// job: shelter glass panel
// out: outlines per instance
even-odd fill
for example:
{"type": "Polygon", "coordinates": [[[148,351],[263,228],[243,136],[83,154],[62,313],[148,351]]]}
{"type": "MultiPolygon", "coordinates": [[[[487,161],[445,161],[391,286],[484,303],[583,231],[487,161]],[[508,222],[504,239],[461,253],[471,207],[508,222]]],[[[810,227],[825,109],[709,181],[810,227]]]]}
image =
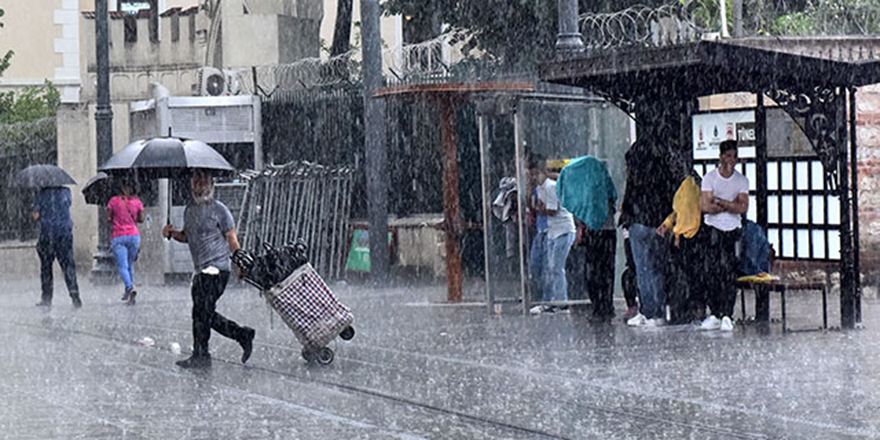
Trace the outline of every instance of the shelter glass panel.
{"type": "Polygon", "coordinates": [[[809,231],[804,229],[798,229],[797,232],[797,257],[803,259],[810,258],[810,249],[809,242],[810,238],[809,231]]]}
{"type": "Polygon", "coordinates": [[[828,257],[825,246],[826,244],[826,239],[827,231],[823,230],[812,230],[812,258],[817,259],[827,259],[828,257]]]}
{"type": "Polygon", "coordinates": [[[782,251],[781,253],[783,257],[789,258],[793,258],[795,255],[795,244],[794,240],[795,236],[794,230],[786,228],[782,230],[781,245],[782,251]]]}

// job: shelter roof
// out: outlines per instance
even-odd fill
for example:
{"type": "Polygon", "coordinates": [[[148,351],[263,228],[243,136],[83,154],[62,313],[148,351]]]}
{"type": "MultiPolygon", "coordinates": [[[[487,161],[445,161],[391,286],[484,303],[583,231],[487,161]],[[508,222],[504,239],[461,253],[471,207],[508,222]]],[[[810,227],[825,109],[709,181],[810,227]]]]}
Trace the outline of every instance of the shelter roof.
{"type": "MultiPolygon", "coordinates": [[[[795,46],[779,39],[773,40],[764,38],[715,41],[702,41],[659,47],[621,48],[583,53],[557,59],[543,64],[538,74],[542,80],[585,88],[598,93],[632,98],[639,97],[674,96],[680,100],[721,93],[748,92],[795,87],[861,86],[880,82],[880,60],[876,59],[872,48],[868,54],[860,48],[855,56],[850,45],[848,53],[840,46],[836,50],[796,53],[795,46]]],[[[880,40],[868,39],[874,45],[880,40]]]]}

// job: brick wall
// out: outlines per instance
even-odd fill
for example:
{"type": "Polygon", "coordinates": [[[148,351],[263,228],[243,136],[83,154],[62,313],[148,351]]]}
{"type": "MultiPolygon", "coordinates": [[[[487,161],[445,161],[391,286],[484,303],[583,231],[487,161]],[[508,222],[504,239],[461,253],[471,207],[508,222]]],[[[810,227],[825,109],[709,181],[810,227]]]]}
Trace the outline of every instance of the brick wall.
{"type": "Polygon", "coordinates": [[[860,244],[861,272],[866,275],[865,284],[880,284],[880,234],[880,84],[860,88],[857,93],[857,133],[858,151],[860,244]]]}

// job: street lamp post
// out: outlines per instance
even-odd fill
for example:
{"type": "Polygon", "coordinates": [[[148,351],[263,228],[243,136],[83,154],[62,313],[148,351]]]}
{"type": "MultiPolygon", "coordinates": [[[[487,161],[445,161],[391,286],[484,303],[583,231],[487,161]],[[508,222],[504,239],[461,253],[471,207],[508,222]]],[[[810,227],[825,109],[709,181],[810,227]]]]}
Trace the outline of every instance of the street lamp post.
{"type": "Polygon", "coordinates": [[[380,24],[379,19],[381,13],[378,0],[361,0],[364,101],[364,122],[367,202],[370,231],[370,248],[371,276],[374,282],[381,283],[387,281],[389,269],[389,257],[387,237],[388,225],[387,192],[388,193],[385,138],[385,103],[383,99],[375,97],[375,92],[383,85],[380,24]]]}
{"type": "MultiPolygon", "coordinates": [[[[109,76],[108,25],[108,0],[95,0],[96,63],[97,69],[97,101],[95,117],[96,123],[97,166],[101,165],[111,157],[113,149],[112,144],[112,123],[113,115],[110,103],[109,76]]],[[[93,280],[109,280],[113,273],[113,257],[109,244],[110,233],[106,218],[106,207],[99,207],[98,249],[94,256],[94,264],[92,274],[93,280]]]]}
{"type": "Polygon", "coordinates": [[[578,52],[584,50],[584,45],[582,37],[578,27],[578,0],[558,0],[558,32],[555,46],[558,53],[563,53],[578,52]]]}

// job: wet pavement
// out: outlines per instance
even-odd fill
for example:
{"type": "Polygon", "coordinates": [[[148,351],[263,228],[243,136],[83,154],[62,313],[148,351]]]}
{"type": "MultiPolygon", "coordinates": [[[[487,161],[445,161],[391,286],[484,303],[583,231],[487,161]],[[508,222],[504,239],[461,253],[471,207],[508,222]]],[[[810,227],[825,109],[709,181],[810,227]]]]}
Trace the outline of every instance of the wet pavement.
{"type": "MultiPolygon", "coordinates": [[[[337,358],[328,367],[304,363],[297,340],[250,286],[231,287],[217,305],[220,313],[257,330],[254,354],[246,366],[241,365],[239,345],[216,334],[212,335],[213,368],[205,371],[184,371],[173,363],[188,354],[191,345],[188,286],[140,286],[137,306],[124,306],[119,300],[121,287],[96,287],[83,280],[83,309],[74,310],[59,283],[52,310],[33,307],[38,298],[38,280],[5,281],[0,298],[0,330],[4,346],[0,362],[0,439],[243,439],[422,439],[635,439],[644,438],[847,439],[879,437],[880,341],[876,300],[864,300],[864,330],[781,333],[781,324],[738,326],[734,333],[700,332],[693,325],[631,330],[620,322],[594,323],[579,314],[524,316],[512,304],[500,315],[490,315],[480,303],[444,305],[445,286],[409,286],[379,289],[353,285],[331,286],[356,315],[354,340],[331,343],[337,358]],[[183,346],[183,355],[171,352],[174,342],[183,346]],[[141,345],[145,336],[156,342],[153,346],[141,345]]],[[[816,327],[822,323],[819,295],[788,295],[789,325],[794,328],[816,327]]],[[[829,323],[838,324],[837,296],[830,296],[829,323]]],[[[778,298],[773,297],[773,317],[779,317],[778,298]]],[[[480,290],[469,288],[473,300],[480,290]]]]}

